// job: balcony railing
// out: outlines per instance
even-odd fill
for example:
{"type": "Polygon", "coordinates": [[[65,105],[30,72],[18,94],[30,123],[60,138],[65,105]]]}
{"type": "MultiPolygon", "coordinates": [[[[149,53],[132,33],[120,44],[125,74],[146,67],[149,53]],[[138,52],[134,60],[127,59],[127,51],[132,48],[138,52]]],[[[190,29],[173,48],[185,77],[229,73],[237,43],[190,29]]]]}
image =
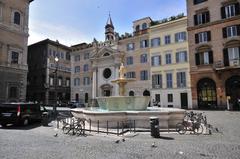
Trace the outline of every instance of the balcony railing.
{"type": "Polygon", "coordinates": [[[214,66],[215,70],[231,69],[238,68],[240,67],[240,59],[233,59],[235,60],[230,60],[226,63],[228,64],[227,66],[225,61],[224,63],[222,60],[215,62],[214,66]]]}

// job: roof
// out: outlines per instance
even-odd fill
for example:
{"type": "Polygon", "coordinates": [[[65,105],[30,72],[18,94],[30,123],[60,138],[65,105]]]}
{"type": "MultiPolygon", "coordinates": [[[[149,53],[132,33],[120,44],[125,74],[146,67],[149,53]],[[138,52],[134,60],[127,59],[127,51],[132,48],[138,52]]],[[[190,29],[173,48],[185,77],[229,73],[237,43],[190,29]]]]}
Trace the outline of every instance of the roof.
{"type": "Polygon", "coordinates": [[[114,28],[110,14],[109,15],[105,28],[108,27],[110,27],[114,28]]]}
{"type": "Polygon", "coordinates": [[[28,46],[29,47],[40,45],[46,44],[50,44],[56,46],[58,46],[62,48],[70,51],[71,50],[70,47],[69,47],[58,42],[58,41],[59,40],[55,41],[48,39],[44,39],[46,40],[43,40],[28,46]]]}

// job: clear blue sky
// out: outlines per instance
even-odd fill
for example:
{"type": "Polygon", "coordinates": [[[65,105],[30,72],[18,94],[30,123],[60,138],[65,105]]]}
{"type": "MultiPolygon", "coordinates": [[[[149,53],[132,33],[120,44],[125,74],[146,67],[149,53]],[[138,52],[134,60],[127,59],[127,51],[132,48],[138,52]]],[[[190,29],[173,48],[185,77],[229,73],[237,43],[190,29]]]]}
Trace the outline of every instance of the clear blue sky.
{"type": "Polygon", "coordinates": [[[120,35],[126,32],[132,33],[132,21],[143,18],[148,16],[152,18],[152,20],[158,20],[182,13],[186,14],[186,0],[35,0],[30,4],[29,31],[30,35],[29,40],[29,44],[31,44],[47,38],[54,40],[58,39],[60,43],[70,46],[83,42],[91,43],[95,37],[99,41],[104,41],[104,28],[110,11],[112,19],[115,29],[120,35]]]}

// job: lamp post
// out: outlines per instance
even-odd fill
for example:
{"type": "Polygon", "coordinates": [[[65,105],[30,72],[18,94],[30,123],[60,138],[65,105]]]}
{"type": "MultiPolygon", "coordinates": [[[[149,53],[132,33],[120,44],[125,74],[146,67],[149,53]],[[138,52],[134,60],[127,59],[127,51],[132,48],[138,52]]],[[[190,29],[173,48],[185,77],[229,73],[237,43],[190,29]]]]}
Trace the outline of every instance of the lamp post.
{"type": "Polygon", "coordinates": [[[54,70],[55,76],[55,101],[53,109],[54,117],[55,118],[56,118],[56,114],[57,114],[56,108],[58,104],[57,90],[58,80],[57,76],[58,66],[59,58],[56,56],[54,60],[56,65],[55,72],[54,70]]]}

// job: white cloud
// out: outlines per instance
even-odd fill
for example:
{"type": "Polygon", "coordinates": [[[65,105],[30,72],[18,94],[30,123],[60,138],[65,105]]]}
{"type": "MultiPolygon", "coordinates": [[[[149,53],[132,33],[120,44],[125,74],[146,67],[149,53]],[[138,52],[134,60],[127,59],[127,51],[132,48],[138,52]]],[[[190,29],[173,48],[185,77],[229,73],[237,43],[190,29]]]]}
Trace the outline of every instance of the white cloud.
{"type": "Polygon", "coordinates": [[[42,21],[35,21],[35,20],[29,23],[30,27],[29,34],[30,34],[28,42],[30,44],[36,43],[37,42],[48,38],[55,41],[56,40],[65,45],[69,46],[81,43],[82,42],[91,42],[93,38],[94,37],[89,37],[83,33],[79,30],[77,30],[72,27],[66,25],[52,24],[48,22],[47,23],[42,21]]]}

